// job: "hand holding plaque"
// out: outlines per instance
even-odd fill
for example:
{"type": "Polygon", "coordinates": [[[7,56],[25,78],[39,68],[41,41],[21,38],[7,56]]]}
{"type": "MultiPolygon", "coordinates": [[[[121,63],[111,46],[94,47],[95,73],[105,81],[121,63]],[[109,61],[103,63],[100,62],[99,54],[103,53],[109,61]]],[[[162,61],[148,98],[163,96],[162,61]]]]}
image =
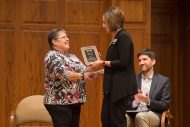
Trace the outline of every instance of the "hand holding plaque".
{"type": "Polygon", "coordinates": [[[81,49],[82,55],[84,59],[85,64],[88,65],[89,65],[93,62],[97,60],[101,60],[100,59],[96,46],[88,46],[86,47],[82,47],[81,49]]]}

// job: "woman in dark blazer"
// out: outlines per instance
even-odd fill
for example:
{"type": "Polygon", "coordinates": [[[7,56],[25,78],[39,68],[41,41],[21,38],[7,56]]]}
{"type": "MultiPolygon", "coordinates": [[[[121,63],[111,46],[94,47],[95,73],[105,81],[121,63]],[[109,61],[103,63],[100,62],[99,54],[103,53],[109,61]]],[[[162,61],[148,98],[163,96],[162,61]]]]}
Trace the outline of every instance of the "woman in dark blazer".
{"type": "Polygon", "coordinates": [[[135,73],[134,66],[134,49],[132,40],[129,34],[124,27],[125,20],[124,18],[124,14],[119,8],[115,7],[110,7],[112,8],[107,9],[103,15],[103,26],[108,33],[112,35],[112,40],[107,51],[107,53],[105,61],[101,60],[99,60],[95,61],[92,65],[93,68],[97,68],[101,66],[104,66],[104,71],[100,71],[98,72],[104,74],[103,87],[104,97],[102,107],[102,112],[101,117],[102,123],[102,127],[126,127],[127,123],[125,115],[127,108],[128,101],[130,96],[135,94],[137,91],[137,86],[135,73]]]}

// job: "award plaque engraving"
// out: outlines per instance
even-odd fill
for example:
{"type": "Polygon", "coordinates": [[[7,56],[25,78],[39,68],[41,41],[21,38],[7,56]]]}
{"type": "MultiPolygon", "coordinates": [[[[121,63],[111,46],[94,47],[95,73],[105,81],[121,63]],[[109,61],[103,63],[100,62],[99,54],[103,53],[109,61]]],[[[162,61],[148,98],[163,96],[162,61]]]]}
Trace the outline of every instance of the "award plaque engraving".
{"type": "Polygon", "coordinates": [[[93,62],[100,59],[96,46],[88,46],[86,47],[82,47],[81,49],[82,55],[84,59],[85,64],[88,65],[89,65],[93,62]]]}

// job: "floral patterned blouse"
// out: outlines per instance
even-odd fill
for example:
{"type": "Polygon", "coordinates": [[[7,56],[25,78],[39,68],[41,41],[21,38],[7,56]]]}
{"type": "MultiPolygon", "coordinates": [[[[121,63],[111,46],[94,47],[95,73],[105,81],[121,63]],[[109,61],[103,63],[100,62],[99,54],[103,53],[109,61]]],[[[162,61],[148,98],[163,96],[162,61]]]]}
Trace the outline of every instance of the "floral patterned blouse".
{"type": "Polygon", "coordinates": [[[46,55],[44,61],[45,84],[44,86],[45,88],[44,104],[61,105],[66,105],[78,103],[82,103],[86,102],[87,98],[85,86],[85,81],[83,80],[68,80],[68,75],[72,72],[78,72],[80,73],[85,71],[86,67],[74,54],[62,54],[61,52],[54,50],[50,50],[46,55]]]}

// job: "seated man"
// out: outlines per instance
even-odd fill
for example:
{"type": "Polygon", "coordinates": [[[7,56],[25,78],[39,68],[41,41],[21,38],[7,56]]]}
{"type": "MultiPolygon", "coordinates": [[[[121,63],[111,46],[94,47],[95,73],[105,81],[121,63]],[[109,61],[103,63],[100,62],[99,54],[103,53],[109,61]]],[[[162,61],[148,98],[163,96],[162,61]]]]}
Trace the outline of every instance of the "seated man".
{"type": "Polygon", "coordinates": [[[131,99],[130,105],[130,109],[134,109],[132,111],[128,110],[128,117],[127,115],[128,121],[131,125],[127,126],[130,127],[135,124],[135,127],[159,127],[161,118],[162,112],[168,110],[170,102],[170,83],[168,78],[164,76],[154,72],[153,66],[154,66],[156,62],[155,57],[155,53],[150,49],[144,49],[143,51],[139,52],[137,56],[139,61],[139,65],[141,70],[141,72],[137,77],[138,93],[134,96],[131,99]]]}

